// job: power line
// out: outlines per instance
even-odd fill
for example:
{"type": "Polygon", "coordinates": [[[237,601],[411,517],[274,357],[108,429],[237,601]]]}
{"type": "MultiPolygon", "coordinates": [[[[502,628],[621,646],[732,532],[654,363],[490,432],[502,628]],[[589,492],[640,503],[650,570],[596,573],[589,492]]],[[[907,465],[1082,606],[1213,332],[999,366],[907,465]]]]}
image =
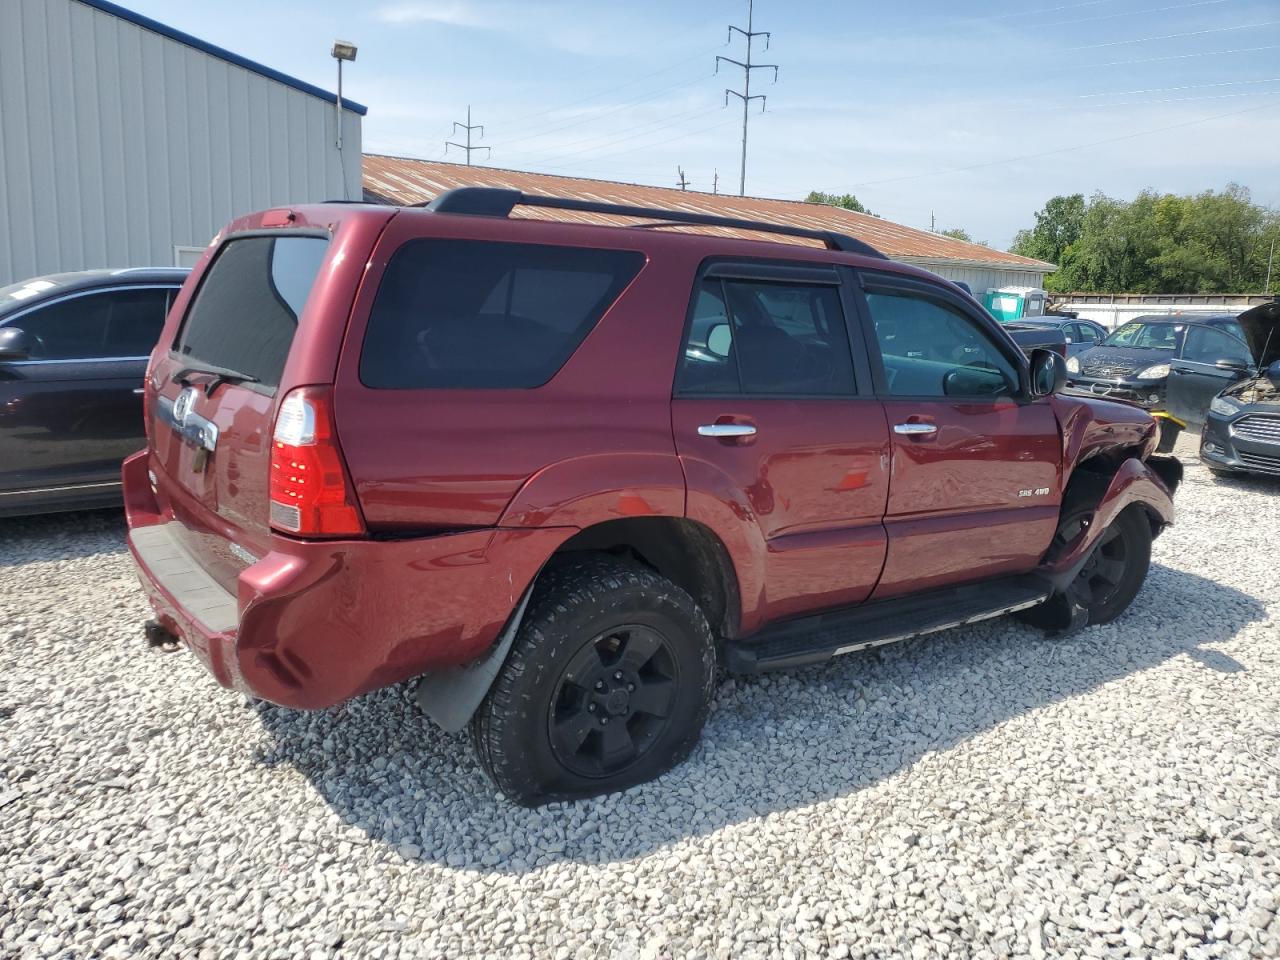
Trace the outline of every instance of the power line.
{"type": "MultiPolygon", "coordinates": [[[[499,146],[504,149],[514,144],[539,139],[584,123],[594,122],[623,110],[653,101],[670,91],[705,81],[705,74],[662,88],[654,93],[638,99],[621,103],[601,112],[569,122],[560,126],[552,127],[535,133],[500,142],[499,146]]],[[[567,145],[586,143],[599,138],[602,134],[595,134],[575,140],[568,141],[567,145]]]]}
{"type": "Polygon", "coordinates": [[[453,132],[460,128],[466,132],[465,144],[446,140],[445,145],[445,154],[447,155],[449,146],[453,146],[465,151],[467,167],[471,165],[471,154],[473,150],[486,150],[486,156],[492,155],[489,146],[472,146],[471,139],[473,130],[479,130],[481,139],[484,135],[484,125],[471,125],[471,109],[468,104],[467,111],[467,120],[466,125],[455,121],[453,125],[453,132]]]}
{"type": "Polygon", "coordinates": [[[1269,108],[1277,105],[1278,101],[1229,112],[1195,119],[1109,138],[1061,147],[1024,155],[929,172],[854,183],[851,187],[862,187],[913,180],[928,177],[945,175],[1028,160],[1126,140],[1185,127],[1269,108]]]}
{"type": "Polygon", "coordinates": [[[1280,20],[1274,20],[1256,23],[1206,29],[1190,32],[1155,36],[1082,45],[1064,48],[1070,50],[1092,49],[1149,42],[1198,36],[1216,33],[1259,28],[1280,24],[1280,20]]]}
{"type": "MultiPolygon", "coordinates": [[[[642,144],[640,148],[647,149],[682,140],[703,133],[707,133],[736,122],[733,118],[718,124],[714,124],[687,131],[661,140],[642,144]]],[[[559,164],[558,169],[578,167],[621,154],[634,154],[637,148],[632,146],[603,154],[597,154],[586,160],[565,164],[559,164]]]]}
{"type": "Polygon", "coordinates": [[[620,136],[608,135],[604,138],[592,137],[585,141],[588,145],[571,150],[539,155],[535,154],[528,162],[546,163],[580,155],[587,152],[592,152],[617,144],[631,141],[671,127],[675,122],[720,112],[721,108],[700,106],[686,112],[666,117],[630,128],[630,132],[620,136]]]}
{"type": "Polygon", "coordinates": [[[1092,99],[1101,97],[1138,95],[1144,94],[1230,86],[1280,82],[1280,77],[1276,78],[1258,79],[1251,79],[1162,87],[1077,95],[1077,99],[1092,99]]]}
{"type": "MultiPolygon", "coordinates": [[[[618,103],[599,113],[592,113],[549,128],[539,129],[533,133],[523,133],[519,136],[502,142],[500,146],[505,147],[511,144],[523,142],[545,136],[586,123],[590,123],[631,106],[637,106],[656,99],[664,93],[702,81],[705,75],[700,75],[690,79],[682,80],[636,98],[618,103]]],[[[598,94],[549,111],[544,111],[542,115],[559,110],[566,110],[596,98],[602,94],[598,94]]],[[[517,125],[516,130],[536,128],[536,124],[527,126],[517,125]]],[[[705,51],[690,60],[700,59],[706,55],[705,51]]],[[[686,61],[682,61],[678,66],[682,66],[686,61]]],[[[668,72],[664,70],[655,73],[668,72]]]]}
{"type": "Polygon", "coordinates": [[[731,41],[734,30],[740,33],[746,40],[746,60],[742,62],[720,55],[716,56],[716,73],[722,60],[742,68],[744,75],[744,90],[740,92],[726,88],[724,101],[727,107],[729,95],[738,97],[742,101],[743,112],[742,156],[740,174],[740,196],[745,196],[745,177],[748,135],[749,105],[753,99],[759,99],[764,110],[767,99],[766,95],[751,95],[750,90],[751,72],[756,69],[772,69],[774,73],[774,81],[777,82],[778,68],[777,64],[752,64],[752,48],[754,37],[764,36],[767,50],[772,33],[765,31],[753,31],[753,0],[748,0],[748,24],[745,30],[734,25],[728,26],[728,34],[731,41]]]}
{"type": "Polygon", "coordinates": [[[1101,67],[1121,66],[1172,61],[1177,60],[1226,55],[1236,55],[1280,49],[1280,44],[1272,44],[1263,46],[1225,50],[1208,51],[1156,57],[1139,58],[1115,61],[1109,61],[1090,64],[1066,64],[1063,68],[1075,71],[1091,69],[1101,67]]]}
{"type": "MultiPolygon", "coordinates": [[[[699,51],[688,57],[652,71],[632,78],[614,86],[598,90],[585,97],[563,104],[553,106],[531,114],[522,114],[519,120],[514,126],[517,131],[531,129],[538,125],[530,121],[535,121],[542,117],[586,103],[640,82],[644,80],[676,69],[684,65],[701,59],[718,48],[719,45],[699,51]]],[[[561,78],[562,82],[581,79],[596,73],[596,67],[572,74],[565,78],[561,78]]],[[[696,25],[699,27],[715,22],[722,14],[718,14],[696,25]]],[[[696,28],[686,28],[686,32],[692,34],[696,28]]]]}
{"type": "Polygon", "coordinates": [[[1234,0],[1195,0],[1193,2],[1141,9],[1090,17],[1052,21],[1035,24],[1036,29],[1052,26],[1080,24],[1121,18],[1180,10],[1232,2],[1234,0]]]}

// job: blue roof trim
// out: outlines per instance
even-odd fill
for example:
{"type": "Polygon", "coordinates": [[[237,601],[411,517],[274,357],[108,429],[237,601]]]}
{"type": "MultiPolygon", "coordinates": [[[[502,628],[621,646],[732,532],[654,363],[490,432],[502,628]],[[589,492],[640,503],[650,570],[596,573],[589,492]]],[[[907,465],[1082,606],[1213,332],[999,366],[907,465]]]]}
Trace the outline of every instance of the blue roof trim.
{"type": "MultiPolygon", "coordinates": [[[[83,4],[132,23],[138,26],[250,71],[331,103],[338,102],[335,94],[209,43],[107,0],[78,0],[83,4]]],[[[367,107],[344,97],[342,103],[343,109],[349,109],[361,116],[367,115],[367,107]]]]}

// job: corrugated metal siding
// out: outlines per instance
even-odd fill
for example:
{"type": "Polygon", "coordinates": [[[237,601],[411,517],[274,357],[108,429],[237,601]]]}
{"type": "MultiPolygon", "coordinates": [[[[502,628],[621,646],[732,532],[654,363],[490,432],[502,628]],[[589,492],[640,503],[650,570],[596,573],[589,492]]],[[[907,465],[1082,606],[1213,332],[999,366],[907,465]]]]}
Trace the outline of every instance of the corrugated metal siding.
{"type": "Polygon", "coordinates": [[[334,105],[74,0],[1,0],[0,5],[0,284],[43,273],[86,268],[174,264],[176,247],[201,247],[234,216],[264,207],[361,195],[361,121],[355,112],[343,110],[345,174],[334,141],[334,105]]]}
{"type": "Polygon", "coordinates": [[[1004,287],[1042,287],[1047,271],[1032,271],[1009,268],[990,268],[951,264],[932,259],[909,257],[903,257],[904,261],[918,265],[949,280],[966,282],[979,300],[987,290],[1004,287]]]}

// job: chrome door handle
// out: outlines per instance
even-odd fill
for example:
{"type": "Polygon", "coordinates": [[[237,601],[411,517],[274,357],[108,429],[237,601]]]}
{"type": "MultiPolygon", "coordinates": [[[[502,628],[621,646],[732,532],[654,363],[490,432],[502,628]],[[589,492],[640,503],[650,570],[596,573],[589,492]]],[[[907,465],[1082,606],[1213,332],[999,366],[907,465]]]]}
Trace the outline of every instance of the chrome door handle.
{"type": "Polygon", "coordinates": [[[938,429],[935,424],[927,423],[903,423],[895,425],[893,429],[895,434],[910,436],[923,436],[936,434],[938,429]]]}
{"type": "Polygon", "coordinates": [[[145,387],[140,387],[132,390],[133,395],[140,395],[145,393],[145,387]]]}
{"type": "Polygon", "coordinates": [[[726,424],[717,423],[713,424],[702,425],[697,428],[697,433],[701,436],[721,438],[747,437],[756,435],[757,431],[755,425],[743,424],[726,424]]]}

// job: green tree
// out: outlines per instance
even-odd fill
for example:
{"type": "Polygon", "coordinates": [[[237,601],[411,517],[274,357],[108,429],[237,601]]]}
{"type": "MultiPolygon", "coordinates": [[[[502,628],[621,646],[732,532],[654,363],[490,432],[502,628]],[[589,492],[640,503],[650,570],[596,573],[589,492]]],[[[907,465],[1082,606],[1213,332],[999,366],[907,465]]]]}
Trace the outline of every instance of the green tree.
{"type": "Polygon", "coordinates": [[[876,216],[857,199],[855,195],[849,194],[838,195],[819,191],[812,191],[805,197],[805,202],[839,207],[856,212],[876,216]]]}
{"type": "Polygon", "coordinates": [[[981,241],[975,240],[964,228],[955,227],[948,229],[939,231],[939,235],[946,236],[958,240],[983,246],[988,246],[987,241],[981,241]]]}
{"type": "Polygon", "coordinates": [[[1031,229],[1019,231],[1015,237],[1010,249],[1013,253],[1057,264],[1061,261],[1064,250],[1080,238],[1087,206],[1083,194],[1056,195],[1048,201],[1043,209],[1035,214],[1036,225],[1031,229]]]}
{"type": "Polygon", "coordinates": [[[1186,196],[1143,191],[1128,203],[1096,193],[1086,204],[1080,197],[1054,197],[1038,215],[1036,227],[1020,232],[1012,247],[1013,252],[1057,263],[1060,269],[1046,279],[1046,288],[1057,293],[1070,291],[1156,293],[1246,293],[1263,291],[1271,241],[1280,235],[1280,215],[1252,202],[1248,189],[1229,183],[1225,189],[1186,196]],[[1069,241],[1055,252],[1056,242],[1069,241]],[[1075,224],[1077,206],[1082,213],[1075,224]]]}

